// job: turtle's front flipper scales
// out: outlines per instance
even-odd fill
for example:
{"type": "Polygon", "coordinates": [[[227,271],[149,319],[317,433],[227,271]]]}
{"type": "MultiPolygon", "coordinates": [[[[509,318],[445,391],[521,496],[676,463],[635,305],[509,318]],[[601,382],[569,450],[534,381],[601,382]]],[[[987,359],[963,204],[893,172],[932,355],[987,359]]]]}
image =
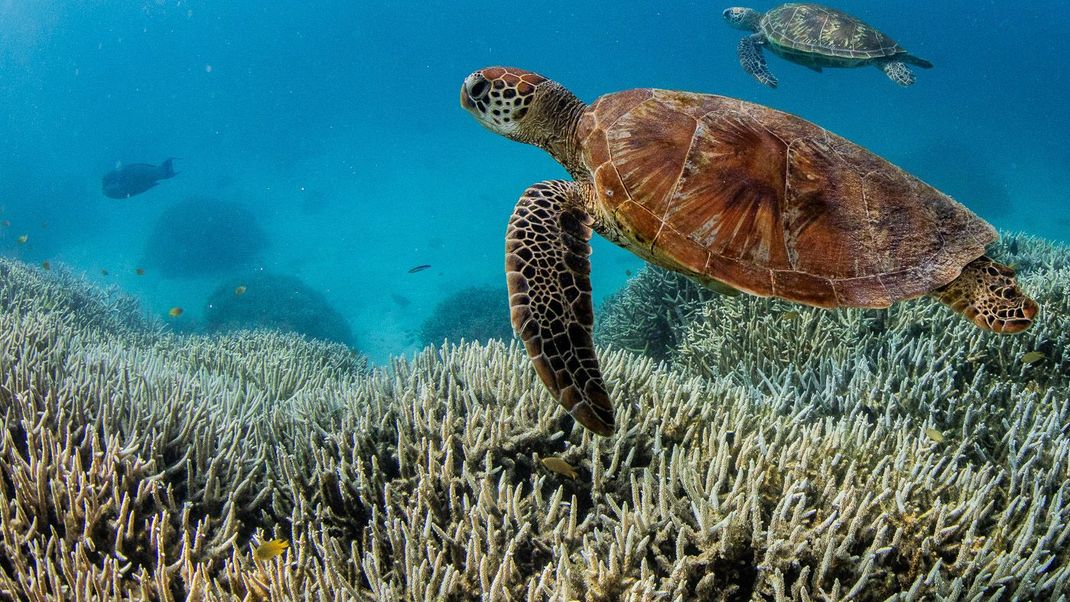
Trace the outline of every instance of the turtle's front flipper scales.
{"type": "Polygon", "coordinates": [[[766,42],[763,34],[754,34],[741,39],[738,49],[739,58],[742,68],[761,83],[772,88],[777,88],[778,80],[767,68],[761,46],[766,42]]]}
{"type": "Polygon", "coordinates": [[[904,62],[896,60],[889,60],[880,64],[881,68],[888,77],[901,86],[909,86],[915,83],[916,78],[913,72],[904,62]]]}
{"type": "Polygon", "coordinates": [[[1039,309],[1038,304],[1018,288],[1013,268],[995,262],[985,255],[968,264],[954,281],[931,293],[938,299],[969,319],[980,328],[1008,334],[1022,332],[1030,326],[1039,309]]]}
{"type": "Polygon", "coordinates": [[[611,435],[614,427],[613,409],[601,374],[592,339],[593,313],[589,261],[592,218],[583,209],[583,189],[577,183],[564,181],[546,181],[528,188],[518,202],[510,220],[506,237],[506,268],[513,328],[523,340],[539,376],[553,395],[570,414],[585,427],[601,435],[611,435]]]}

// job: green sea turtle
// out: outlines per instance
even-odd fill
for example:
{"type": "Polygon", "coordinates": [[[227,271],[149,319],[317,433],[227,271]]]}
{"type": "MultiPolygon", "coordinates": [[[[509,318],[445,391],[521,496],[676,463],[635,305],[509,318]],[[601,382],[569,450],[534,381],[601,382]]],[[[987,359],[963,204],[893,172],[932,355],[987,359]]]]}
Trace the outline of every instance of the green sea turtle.
{"type": "Polygon", "coordinates": [[[484,127],[513,140],[533,144],[549,152],[574,179],[545,181],[530,186],[519,199],[506,230],[506,267],[512,322],[544,384],[577,421],[596,433],[608,436],[614,429],[614,415],[592,343],[593,313],[589,258],[592,230],[649,261],[707,284],[826,308],[847,307],[885,308],[898,301],[930,294],[984,329],[1011,334],[1029,327],[1039,307],[1018,289],[1013,270],[984,256],[985,248],[999,238],[994,228],[954,200],[865,149],[796,116],[728,97],[654,89],[639,89],[607,94],[588,106],[555,81],[517,68],[491,67],[469,74],[460,90],[460,102],[484,127]]]}
{"type": "Polygon", "coordinates": [[[914,84],[915,76],[906,63],[931,69],[932,63],[907,53],[896,41],[851,15],[822,5],[789,3],[781,5],[763,14],[749,8],[736,7],[725,9],[723,18],[734,27],[755,33],[742,39],[737,47],[742,68],[763,84],[775,88],[778,80],[768,71],[761,48],[766,46],[781,57],[820,72],[823,67],[850,67],[873,65],[880,67],[890,79],[903,86],[914,84]]]}

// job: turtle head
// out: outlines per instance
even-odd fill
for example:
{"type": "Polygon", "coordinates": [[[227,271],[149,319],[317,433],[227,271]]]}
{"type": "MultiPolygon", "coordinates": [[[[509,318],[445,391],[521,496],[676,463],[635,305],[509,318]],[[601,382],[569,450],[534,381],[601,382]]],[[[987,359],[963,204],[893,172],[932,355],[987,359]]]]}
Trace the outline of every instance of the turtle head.
{"type": "Polygon", "coordinates": [[[724,10],[722,14],[723,17],[729,25],[737,29],[752,31],[758,31],[761,13],[753,9],[741,7],[731,7],[724,10]]]}
{"type": "Polygon", "coordinates": [[[547,151],[572,173],[576,174],[580,168],[579,147],[576,132],[581,115],[586,105],[560,84],[530,71],[509,67],[488,67],[475,72],[466,78],[460,92],[460,102],[463,108],[473,115],[483,126],[510,139],[535,145],[547,151]]]}
{"type": "Polygon", "coordinates": [[[530,121],[538,121],[528,119],[540,94],[540,89],[556,87],[552,81],[535,73],[518,69],[505,67],[490,67],[474,72],[466,78],[461,90],[461,105],[483,125],[496,133],[512,138],[518,138],[530,121]]]}

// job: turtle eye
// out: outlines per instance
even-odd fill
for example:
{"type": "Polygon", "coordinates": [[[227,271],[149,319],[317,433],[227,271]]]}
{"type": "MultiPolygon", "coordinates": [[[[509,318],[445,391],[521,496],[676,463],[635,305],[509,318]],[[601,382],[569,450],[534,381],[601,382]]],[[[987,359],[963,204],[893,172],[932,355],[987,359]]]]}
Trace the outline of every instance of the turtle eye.
{"type": "Polygon", "coordinates": [[[490,86],[488,81],[483,76],[474,76],[468,86],[468,92],[473,100],[480,100],[486,95],[490,86]]]}

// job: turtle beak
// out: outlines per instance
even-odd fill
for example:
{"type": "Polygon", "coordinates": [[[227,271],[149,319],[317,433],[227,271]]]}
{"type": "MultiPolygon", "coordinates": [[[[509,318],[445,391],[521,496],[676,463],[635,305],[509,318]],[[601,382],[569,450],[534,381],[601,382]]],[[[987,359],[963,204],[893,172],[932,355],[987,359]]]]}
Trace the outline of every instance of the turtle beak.
{"type": "Polygon", "coordinates": [[[466,88],[467,87],[462,87],[460,94],[460,103],[463,108],[469,111],[475,110],[475,104],[472,100],[466,88]]]}

